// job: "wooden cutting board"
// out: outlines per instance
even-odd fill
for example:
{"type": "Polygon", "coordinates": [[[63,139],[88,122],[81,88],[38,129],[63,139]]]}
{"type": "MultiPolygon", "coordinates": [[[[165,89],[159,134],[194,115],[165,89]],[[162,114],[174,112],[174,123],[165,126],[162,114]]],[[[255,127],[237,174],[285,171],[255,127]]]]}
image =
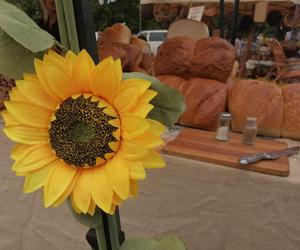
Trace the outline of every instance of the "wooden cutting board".
{"type": "Polygon", "coordinates": [[[289,176],[289,165],[288,158],[284,157],[274,160],[265,160],[247,165],[239,165],[238,160],[243,155],[280,150],[287,148],[287,144],[271,140],[257,139],[256,144],[254,145],[246,145],[242,143],[242,134],[231,133],[231,139],[226,142],[220,142],[215,139],[215,132],[206,131],[198,129],[184,128],[182,130],[176,139],[166,144],[163,149],[163,153],[191,159],[199,160],[207,162],[214,163],[231,167],[254,171],[267,174],[282,176],[289,176]]]}

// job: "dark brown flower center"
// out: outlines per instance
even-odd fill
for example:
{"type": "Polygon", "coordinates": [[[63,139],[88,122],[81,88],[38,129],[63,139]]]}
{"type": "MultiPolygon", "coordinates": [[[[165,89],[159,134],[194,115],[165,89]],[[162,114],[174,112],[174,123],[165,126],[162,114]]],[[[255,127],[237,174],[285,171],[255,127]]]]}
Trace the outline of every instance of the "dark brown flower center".
{"type": "Polygon", "coordinates": [[[114,152],[109,145],[109,143],[118,141],[114,133],[118,128],[110,124],[109,121],[118,118],[107,114],[105,110],[109,105],[100,99],[92,100],[91,96],[85,97],[82,95],[78,97],[70,97],[64,100],[54,114],[54,118],[50,125],[49,134],[51,145],[57,156],[67,164],[80,168],[85,167],[93,167],[98,165],[98,162],[102,162],[107,160],[107,154],[114,152]]]}

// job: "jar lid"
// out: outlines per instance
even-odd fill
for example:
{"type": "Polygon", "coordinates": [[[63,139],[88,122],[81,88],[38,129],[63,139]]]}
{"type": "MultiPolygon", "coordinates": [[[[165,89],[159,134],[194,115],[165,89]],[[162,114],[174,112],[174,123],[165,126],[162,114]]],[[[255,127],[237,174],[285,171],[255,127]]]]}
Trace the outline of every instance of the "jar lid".
{"type": "Polygon", "coordinates": [[[228,120],[232,118],[232,115],[230,113],[226,112],[221,112],[220,114],[219,112],[219,117],[224,118],[222,119],[227,119],[228,120]]]}

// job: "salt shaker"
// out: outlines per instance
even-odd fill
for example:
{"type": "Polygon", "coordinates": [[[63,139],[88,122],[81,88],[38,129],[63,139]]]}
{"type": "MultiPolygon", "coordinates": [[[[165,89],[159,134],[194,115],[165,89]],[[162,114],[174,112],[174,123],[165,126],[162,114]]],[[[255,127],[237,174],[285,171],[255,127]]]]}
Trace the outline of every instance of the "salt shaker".
{"type": "Polygon", "coordinates": [[[229,133],[231,118],[232,118],[231,114],[226,112],[223,112],[219,114],[218,121],[218,126],[216,135],[216,139],[220,141],[228,141],[229,139],[229,133]]]}
{"type": "Polygon", "coordinates": [[[256,118],[254,117],[247,117],[246,120],[245,126],[243,132],[243,143],[249,145],[254,145],[256,140],[257,129],[256,118]]]}

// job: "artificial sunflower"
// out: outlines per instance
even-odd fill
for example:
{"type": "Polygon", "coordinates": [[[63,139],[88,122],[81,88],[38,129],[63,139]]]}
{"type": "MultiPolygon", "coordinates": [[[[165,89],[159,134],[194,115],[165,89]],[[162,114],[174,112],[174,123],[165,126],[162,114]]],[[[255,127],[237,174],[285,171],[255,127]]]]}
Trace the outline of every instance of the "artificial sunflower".
{"type": "Polygon", "coordinates": [[[11,169],[19,176],[25,176],[24,192],[32,192],[42,187],[44,191],[44,207],[58,206],[70,197],[75,212],[93,215],[97,206],[107,213],[113,214],[116,206],[128,198],[137,194],[137,181],[145,178],[145,168],[165,167],[164,161],[155,148],[163,143],[160,137],[164,130],[164,126],[157,121],[145,118],[153,107],[149,102],[158,94],[154,91],[148,89],[151,83],[142,79],[134,79],[122,80],[122,70],[120,60],[106,59],[96,66],[84,49],[77,56],[69,51],[64,57],[52,51],[45,55],[42,61],[35,59],[36,74],[24,74],[24,80],[17,81],[16,86],[10,93],[10,101],[5,102],[6,110],[1,112],[6,124],[4,131],[9,138],[17,143],[10,154],[15,161],[11,169]]]}

